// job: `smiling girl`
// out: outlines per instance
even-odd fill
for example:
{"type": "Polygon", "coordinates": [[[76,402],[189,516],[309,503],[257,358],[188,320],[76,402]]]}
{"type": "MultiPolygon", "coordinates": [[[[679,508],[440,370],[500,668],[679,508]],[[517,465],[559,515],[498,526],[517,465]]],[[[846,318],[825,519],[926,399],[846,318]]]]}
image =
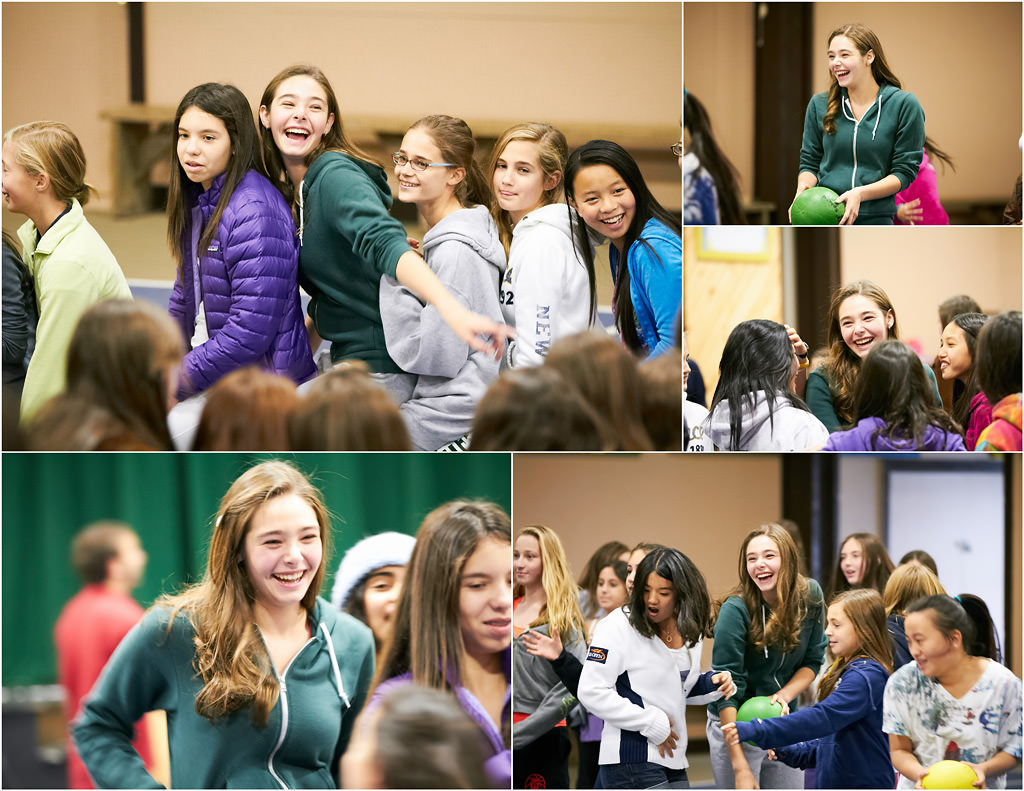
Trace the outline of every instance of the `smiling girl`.
{"type": "MultiPolygon", "coordinates": [[[[892,302],[882,288],[871,281],[860,280],[838,289],[833,295],[829,309],[827,323],[828,356],[825,363],[809,373],[805,400],[815,416],[832,432],[838,431],[842,424],[852,424],[854,420],[854,388],[863,360],[878,342],[888,339],[898,339],[898,325],[892,302]]],[[[941,405],[935,376],[929,367],[923,366],[934,394],[934,405],[941,405]]]]}
{"type": "Polygon", "coordinates": [[[615,610],[597,624],[579,682],[579,698],[591,713],[605,721],[601,737],[599,782],[602,788],[688,788],[687,776],[685,707],[687,703],[701,705],[736,691],[729,672],[700,671],[702,639],[711,634],[710,600],[702,574],[684,554],[675,549],[657,548],[639,562],[637,580],[627,606],[615,610]]]}
{"type": "Polygon", "coordinates": [[[1006,788],[1006,773],[1019,765],[1022,753],[1021,724],[1022,681],[994,660],[968,654],[975,627],[961,605],[948,595],[936,595],[914,601],[907,609],[905,630],[913,661],[895,671],[885,689],[883,729],[889,736],[892,765],[900,772],[899,788],[918,788],[932,765],[941,760],[964,761],[971,765],[978,777],[975,788],[1006,788]]]}
{"type": "Polygon", "coordinates": [[[322,337],[330,341],[332,363],[348,357],[364,360],[381,379],[402,372],[388,354],[383,334],[379,303],[380,277],[390,275],[436,309],[462,342],[478,350],[499,354],[508,329],[466,309],[446,289],[409,244],[402,224],[387,213],[393,200],[385,171],[347,137],[343,128],[338,100],[326,76],[315,66],[299,65],[283,69],[269,82],[261,98],[259,111],[262,152],[271,181],[293,205],[299,227],[299,281],[310,295],[308,328],[312,347],[317,348],[322,337]]]}
{"type": "Polygon", "coordinates": [[[975,362],[977,338],[989,316],[979,313],[964,313],[956,315],[943,329],[938,356],[941,379],[946,380],[955,380],[964,386],[960,395],[954,403],[951,415],[954,421],[964,428],[966,449],[974,451],[980,434],[992,421],[992,406],[981,389],[978,372],[975,362]]]}
{"type": "MultiPolygon", "coordinates": [[[[682,255],[681,224],[652,195],[635,160],[625,149],[612,141],[592,140],[572,152],[566,166],[566,195],[570,206],[577,210],[578,239],[586,239],[587,229],[610,241],[609,256],[615,291],[613,306],[615,321],[623,342],[637,357],[657,356],[673,347],[676,322],[682,299],[682,255]]],[[[579,253],[593,268],[593,248],[588,244],[582,244],[579,253]]]]}
{"type": "Polygon", "coordinates": [[[505,321],[517,329],[517,339],[509,344],[503,364],[509,367],[541,364],[555,340],[587,329],[596,324],[596,297],[595,276],[592,259],[575,253],[579,247],[589,248],[589,242],[574,239],[573,214],[562,204],[563,176],[568,149],[564,135],[548,124],[524,123],[506,129],[495,144],[489,165],[492,194],[491,209],[508,256],[508,263],[501,285],[500,300],[505,321]]]}
{"type": "Polygon", "coordinates": [[[824,632],[824,600],[819,583],[800,574],[796,547],[788,531],[776,524],[766,524],[751,532],[744,541],[738,559],[739,584],[721,604],[714,627],[713,668],[730,671],[738,690],[731,700],[713,702],[708,708],[707,730],[714,776],[718,788],[791,788],[803,786],[802,771],[768,759],[765,751],[752,745],[726,744],[721,726],[736,721],[737,708],[753,696],[769,696],[783,705],[783,714],[796,709],[798,695],[812,683],[823,661],[826,643],[824,632]]]}
{"type": "Polygon", "coordinates": [[[585,625],[577,603],[576,586],[559,537],[552,529],[542,525],[532,525],[520,530],[513,547],[513,567],[515,575],[513,626],[515,640],[513,729],[514,767],[513,787],[569,788],[568,760],[570,747],[566,717],[580,710],[574,697],[559,678],[549,661],[528,651],[526,633],[535,631],[552,635],[557,631],[566,650],[582,662],[586,656],[585,625]]]}
{"type": "Polygon", "coordinates": [[[877,36],[866,26],[856,23],[839,27],[828,35],[829,90],[813,96],[806,111],[796,195],[813,186],[827,187],[839,193],[838,201],[846,205],[840,224],[868,224],[891,225],[896,211],[894,194],[908,187],[918,176],[925,140],[924,113],[916,97],[901,89],[901,82],[890,69],[877,36]]]}
{"type": "MultiPolygon", "coordinates": [[[[393,157],[400,201],[415,205],[426,232],[421,247],[426,263],[462,305],[499,323],[503,317],[497,295],[506,260],[496,226],[486,207],[489,197],[486,181],[474,159],[475,143],[469,126],[463,120],[436,114],[422,118],[410,127],[393,157]]],[[[488,386],[497,377],[499,365],[490,355],[470,349],[451,332],[435,308],[427,305],[392,278],[384,276],[380,287],[380,311],[389,355],[408,375],[391,379],[393,397],[398,402],[416,448],[423,450],[464,450],[477,404],[488,386]]]]}
{"type": "Polygon", "coordinates": [[[882,594],[894,569],[894,565],[883,544],[873,533],[859,532],[850,535],[843,541],[837,561],[833,571],[831,582],[830,597],[847,590],[858,588],[871,588],[882,594]]]}
{"type": "Polygon", "coordinates": [[[336,787],[338,761],[346,746],[355,714],[361,709],[373,671],[373,640],[368,628],[318,598],[330,536],[327,512],[319,493],[298,470],[285,462],[267,461],[246,471],[230,486],[217,511],[204,579],[177,596],[163,596],[121,643],[101,675],[73,732],[83,762],[99,787],[126,788],[158,787],[131,746],[132,723],[153,708],[167,710],[172,782],[176,788],[336,787]]]}
{"type": "MultiPolygon", "coordinates": [[[[511,727],[511,614],[510,523],[507,514],[493,503],[452,501],[427,514],[419,529],[395,617],[393,639],[387,644],[367,713],[375,711],[390,691],[410,684],[449,691],[481,732],[481,742],[485,746],[487,775],[496,787],[508,788],[511,775],[510,731],[511,727]]],[[[365,723],[358,738],[367,736],[365,723]]]]}
{"type": "Polygon", "coordinates": [[[774,748],[777,758],[787,765],[803,769],[816,768],[816,788],[892,788],[894,778],[886,737],[882,730],[882,703],[885,686],[892,669],[892,651],[881,598],[875,590],[844,591],[828,606],[826,634],[833,661],[818,685],[818,703],[784,717],[731,723],[722,727],[730,747],[749,740],[762,748],[774,748]]]}
{"type": "Polygon", "coordinates": [[[255,128],[247,100],[235,86],[207,82],[190,90],[178,105],[173,126],[175,141],[167,206],[168,241],[178,266],[169,306],[170,315],[178,322],[189,349],[183,361],[177,395],[180,400],[205,390],[226,374],[251,364],[301,383],[316,374],[303,324],[297,280],[297,247],[288,206],[263,174],[255,128]]]}

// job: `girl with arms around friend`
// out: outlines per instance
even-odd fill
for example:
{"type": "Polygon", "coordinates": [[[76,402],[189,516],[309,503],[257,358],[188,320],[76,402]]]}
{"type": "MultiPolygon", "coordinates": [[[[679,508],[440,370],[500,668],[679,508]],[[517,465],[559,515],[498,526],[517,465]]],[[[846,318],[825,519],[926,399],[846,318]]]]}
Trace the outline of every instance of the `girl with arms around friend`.
{"type": "Polygon", "coordinates": [[[819,583],[800,574],[796,548],[790,533],[777,524],[766,524],[751,532],[744,541],[738,558],[739,584],[721,604],[714,627],[713,668],[730,673],[738,689],[734,697],[709,704],[707,731],[716,785],[721,788],[802,788],[802,771],[768,759],[764,749],[746,744],[729,744],[724,739],[723,726],[736,720],[736,711],[742,703],[753,696],[768,696],[782,705],[784,713],[797,708],[796,699],[812,683],[823,661],[826,642],[824,631],[824,600],[819,583]]]}
{"type": "MultiPolygon", "coordinates": [[[[864,359],[875,345],[887,339],[899,339],[898,322],[892,302],[882,288],[870,281],[856,281],[836,290],[829,306],[827,322],[828,357],[824,363],[810,373],[807,380],[806,399],[808,406],[830,432],[836,432],[843,424],[854,424],[854,390],[864,359]]],[[[934,406],[941,405],[934,373],[922,363],[932,391],[934,406]]]]}
{"type": "Polygon", "coordinates": [[[247,100],[235,86],[207,82],[190,90],[178,105],[173,128],[176,142],[168,198],[168,241],[179,268],[168,307],[187,343],[177,395],[181,399],[205,390],[224,375],[251,363],[300,383],[316,374],[303,324],[297,282],[297,245],[294,226],[287,205],[263,173],[255,127],[247,100]]]}
{"type": "Polygon", "coordinates": [[[502,242],[508,253],[508,263],[501,285],[500,300],[505,321],[517,329],[517,339],[509,344],[504,361],[508,367],[541,364],[555,340],[586,330],[596,323],[595,277],[592,260],[578,255],[572,214],[563,203],[563,177],[568,150],[564,135],[551,125],[525,122],[507,129],[496,142],[489,166],[493,198],[491,208],[502,242]]]}
{"type": "Polygon", "coordinates": [[[818,703],[784,717],[729,723],[722,727],[729,746],[737,747],[742,742],[751,741],[762,748],[774,748],[777,758],[788,765],[803,769],[816,767],[817,788],[890,788],[895,780],[886,737],[882,730],[882,702],[885,686],[892,669],[892,650],[881,597],[874,589],[844,591],[829,605],[825,632],[834,661],[818,683],[818,703]]]}
{"type": "MultiPolygon", "coordinates": [[[[587,238],[587,230],[610,240],[609,256],[615,291],[613,309],[616,324],[623,342],[635,355],[643,357],[660,355],[674,346],[676,320],[682,299],[682,248],[680,224],[651,194],[635,161],[625,149],[611,141],[592,140],[572,152],[566,166],[566,195],[569,203],[577,212],[577,240],[587,238]]],[[[579,252],[593,269],[593,248],[584,243],[579,252]]]]}
{"type": "Polygon", "coordinates": [[[894,194],[908,187],[917,177],[925,142],[924,113],[916,97],[901,89],[901,82],[891,71],[877,36],[866,26],[856,23],[842,26],[831,32],[828,39],[829,91],[813,95],[806,112],[796,196],[810,187],[824,186],[840,194],[838,200],[846,205],[840,224],[892,224],[896,209],[894,194]]]}
{"type": "MultiPolygon", "coordinates": [[[[400,201],[414,204],[427,230],[421,248],[428,266],[460,304],[497,322],[503,319],[497,293],[506,262],[496,226],[486,207],[489,197],[486,181],[473,157],[475,145],[470,128],[462,120],[446,116],[428,116],[414,123],[404,136],[400,150],[393,154],[400,201]]],[[[490,382],[498,375],[498,362],[484,352],[471,350],[446,325],[435,307],[427,305],[387,275],[381,282],[380,310],[389,356],[409,375],[391,379],[392,396],[401,403],[401,411],[417,449],[436,450],[452,444],[452,449],[464,449],[476,406],[490,382]]]]}
{"type": "Polygon", "coordinates": [[[315,66],[299,65],[283,69],[269,82],[262,96],[259,110],[262,153],[271,181],[292,204],[299,222],[299,281],[311,296],[308,326],[312,347],[318,347],[321,337],[331,341],[331,362],[353,357],[363,360],[381,377],[402,372],[387,353],[380,313],[379,298],[381,276],[387,274],[435,307],[460,339],[475,349],[499,353],[507,329],[461,306],[409,245],[403,225],[388,214],[392,199],[384,170],[349,140],[343,129],[338,100],[325,75],[315,66]]]}
{"type": "Polygon", "coordinates": [[[362,706],[375,667],[371,630],[318,597],[330,535],[327,511],[317,490],[292,465],[272,460],[248,469],[232,484],[217,510],[204,580],[176,596],[163,596],[123,640],[102,673],[73,732],[84,763],[100,788],[159,788],[130,745],[133,724],[146,710],[167,710],[172,784],[179,788],[336,787],[338,762],[347,745],[353,719],[362,706]]]}
{"type": "Polygon", "coordinates": [[[889,736],[892,764],[901,775],[897,788],[919,788],[930,767],[942,759],[968,762],[978,776],[975,787],[1006,788],[1006,773],[1019,764],[1022,753],[1021,728],[1021,681],[997,661],[968,653],[974,639],[974,625],[958,601],[946,595],[936,595],[916,600],[907,607],[904,625],[913,662],[896,670],[885,688],[883,729],[889,736]]]}
{"type": "Polygon", "coordinates": [[[94,188],[85,182],[86,160],[79,140],[66,125],[48,120],[18,126],[4,134],[2,157],[2,189],[6,208],[29,219],[18,229],[22,258],[33,281],[38,313],[34,352],[28,365],[21,398],[21,419],[28,420],[52,397],[64,390],[66,354],[78,319],[91,305],[110,298],[131,299],[131,294],[123,274],[109,248],[86,219],[82,210],[94,188]]]}

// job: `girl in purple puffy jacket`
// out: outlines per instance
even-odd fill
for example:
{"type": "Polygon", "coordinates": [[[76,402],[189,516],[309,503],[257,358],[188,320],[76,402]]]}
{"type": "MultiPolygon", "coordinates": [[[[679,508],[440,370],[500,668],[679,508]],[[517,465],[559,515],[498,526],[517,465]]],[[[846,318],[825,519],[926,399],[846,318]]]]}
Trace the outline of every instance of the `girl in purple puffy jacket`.
{"type": "Polygon", "coordinates": [[[234,86],[208,82],[189,91],[178,106],[173,127],[175,140],[168,199],[168,240],[179,268],[170,301],[170,313],[179,323],[187,345],[177,397],[182,399],[205,390],[226,373],[251,364],[301,383],[316,374],[300,304],[297,275],[298,241],[289,206],[265,176],[254,120],[246,97],[234,86]]]}

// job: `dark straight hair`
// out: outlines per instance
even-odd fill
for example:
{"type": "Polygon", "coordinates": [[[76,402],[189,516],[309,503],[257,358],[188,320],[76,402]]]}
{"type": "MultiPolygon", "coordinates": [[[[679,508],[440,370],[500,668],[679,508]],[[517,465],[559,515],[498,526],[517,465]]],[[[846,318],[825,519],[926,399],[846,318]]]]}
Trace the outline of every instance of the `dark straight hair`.
{"type": "Polygon", "coordinates": [[[194,107],[219,119],[224,125],[230,139],[231,152],[217,204],[213,214],[200,236],[197,249],[205,250],[215,234],[224,211],[236,188],[250,169],[266,176],[259,153],[259,142],[255,123],[249,103],[240,90],[231,85],[216,83],[205,83],[190,90],[179,103],[171,131],[171,171],[167,205],[168,227],[168,242],[180,271],[184,261],[197,251],[189,250],[186,255],[185,247],[190,242],[183,237],[186,221],[204,188],[188,179],[178,159],[177,148],[179,122],[187,109],[194,107]]]}
{"type": "Polygon", "coordinates": [[[712,178],[716,188],[721,224],[745,224],[746,220],[740,205],[739,175],[737,169],[720,148],[714,138],[710,116],[702,103],[690,91],[684,91],[684,108],[683,123],[690,136],[689,152],[693,153],[702,166],[712,178]]]}
{"type": "MultiPolygon", "coordinates": [[[[638,240],[660,261],[656,251],[640,235],[650,218],[657,218],[681,237],[681,223],[659,203],[650,191],[635,160],[622,146],[608,140],[591,140],[573,151],[568,158],[565,170],[565,193],[568,202],[575,202],[575,177],[586,167],[601,164],[609,166],[625,181],[635,200],[635,215],[623,239],[623,255],[615,274],[615,316],[616,326],[626,346],[635,352],[642,348],[633,314],[630,293],[630,278],[626,259],[629,248],[638,240]]],[[[572,242],[585,262],[590,280],[591,312],[595,308],[594,253],[590,244],[588,226],[577,214],[572,214],[577,230],[572,242]]]]}
{"type": "Polygon", "coordinates": [[[981,391],[976,360],[977,338],[988,318],[986,314],[972,312],[959,314],[953,317],[950,323],[954,324],[961,329],[971,362],[964,388],[958,399],[954,403],[951,413],[952,419],[965,428],[970,414],[970,403],[977,393],[981,391]]]}
{"type": "Polygon", "coordinates": [[[1022,313],[1018,311],[1007,311],[989,319],[979,334],[977,363],[980,387],[992,405],[1011,394],[1021,392],[1022,384],[1022,313]]]}
{"type": "Polygon", "coordinates": [[[703,637],[712,637],[712,625],[711,602],[703,574],[685,554],[674,548],[657,547],[649,552],[638,565],[631,595],[628,600],[629,609],[628,616],[631,626],[644,637],[658,637],[658,629],[648,618],[644,598],[644,590],[650,574],[655,574],[671,582],[674,596],[674,616],[685,646],[693,646],[703,637]]]}
{"type": "Polygon", "coordinates": [[[730,416],[730,450],[739,450],[743,428],[742,422],[743,412],[742,405],[747,404],[753,411],[757,391],[764,391],[772,430],[776,399],[782,398],[798,409],[810,412],[806,404],[791,391],[790,385],[793,375],[793,347],[785,327],[773,321],[760,319],[743,321],[733,329],[726,342],[720,363],[720,376],[710,407],[711,413],[722,401],[728,401],[730,416]]]}

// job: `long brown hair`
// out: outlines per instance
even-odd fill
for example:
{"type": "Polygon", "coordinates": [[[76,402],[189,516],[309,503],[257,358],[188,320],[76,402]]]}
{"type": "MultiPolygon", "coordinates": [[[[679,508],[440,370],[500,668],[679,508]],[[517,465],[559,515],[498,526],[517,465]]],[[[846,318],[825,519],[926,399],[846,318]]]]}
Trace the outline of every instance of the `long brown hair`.
{"type": "Polygon", "coordinates": [[[873,301],[884,316],[892,311],[893,323],[887,332],[887,339],[899,339],[898,322],[891,300],[881,287],[871,281],[859,280],[838,289],[833,295],[829,308],[827,322],[827,333],[828,355],[823,367],[827,379],[835,413],[842,423],[852,423],[854,416],[854,388],[862,361],[844,341],[839,321],[839,313],[842,303],[851,296],[861,295],[873,301]]]}
{"type": "MultiPolygon", "coordinates": [[[[887,62],[879,39],[871,29],[860,23],[852,23],[838,27],[828,35],[828,45],[838,36],[847,36],[863,57],[871,50],[875,56],[871,64],[872,77],[879,86],[889,84],[898,89],[903,88],[900,80],[894,75],[887,62]]],[[[841,112],[842,91],[834,74],[830,70],[829,75],[830,84],[826,110],[823,120],[823,127],[826,134],[834,135],[836,131],[835,119],[841,112]]]]}
{"type": "Polygon", "coordinates": [[[883,666],[890,675],[893,671],[892,639],[888,632],[882,598],[874,588],[861,588],[844,591],[832,600],[830,607],[840,605],[849,620],[860,643],[860,647],[851,657],[837,657],[818,684],[818,701],[824,700],[835,688],[842,674],[852,661],[858,658],[873,659],[883,666]]]}
{"type": "Polygon", "coordinates": [[[255,366],[247,366],[228,374],[216,382],[209,390],[192,446],[192,451],[283,451],[289,449],[285,422],[300,400],[294,383],[288,378],[261,370],[255,366]]]}
{"type": "MultiPolygon", "coordinates": [[[[750,532],[742,543],[738,560],[739,584],[725,596],[737,596],[741,598],[750,618],[747,640],[758,649],[768,647],[787,652],[799,645],[799,636],[811,605],[823,604],[823,600],[819,602],[811,602],[808,579],[799,573],[799,561],[795,544],[789,532],[776,523],[767,523],[750,532]],[[746,554],[749,543],[758,536],[766,536],[775,543],[779,551],[780,565],[776,587],[778,603],[766,620],[756,617],[764,602],[762,594],[747,571],[746,554]]],[[[715,602],[715,617],[720,607],[724,599],[715,602]]]]}
{"type": "Polygon", "coordinates": [[[854,588],[870,588],[882,593],[894,568],[894,565],[883,543],[873,533],[859,532],[848,535],[840,546],[840,552],[833,570],[831,585],[830,596],[834,596],[846,590],[854,588]],[[863,575],[861,581],[855,585],[851,585],[846,579],[841,567],[842,548],[851,540],[857,541],[861,546],[863,557],[863,575]]]}
{"type": "Polygon", "coordinates": [[[387,679],[410,671],[414,684],[439,689],[449,689],[461,683],[462,657],[465,649],[459,622],[459,604],[462,572],[468,559],[486,539],[492,539],[511,543],[510,517],[498,506],[490,502],[456,500],[436,508],[425,517],[417,533],[415,546],[407,566],[406,575],[396,612],[392,636],[383,649],[384,655],[373,684],[373,689],[387,679]]]}
{"type": "Polygon", "coordinates": [[[204,685],[196,697],[195,711],[212,722],[249,706],[254,724],[264,728],[280,693],[270,657],[254,623],[253,604],[255,597],[254,588],[239,556],[245,553],[245,540],[257,511],[270,499],[291,494],[300,497],[315,512],[323,548],[322,560],[300,604],[310,614],[314,609],[329,557],[330,541],[329,517],[320,493],[300,471],[287,462],[272,460],[253,466],[235,480],[220,503],[209,548],[207,567],[202,581],[177,595],[161,597],[154,606],[170,608],[170,625],[181,611],[186,613],[195,633],[194,671],[203,679],[204,685]]]}
{"type": "MultiPolygon", "coordinates": [[[[284,69],[274,76],[265,88],[260,101],[260,108],[269,110],[278,89],[285,80],[297,76],[307,76],[316,81],[325,92],[329,115],[333,115],[334,121],[331,127],[323,136],[316,148],[306,156],[305,163],[307,167],[325,151],[338,151],[370,164],[380,166],[379,162],[353,142],[344,131],[338,99],[325,74],[316,66],[299,64],[284,69]]],[[[297,185],[291,182],[280,153],[274,141],[272,131],[260,123],[258,127],[261,144],[262,160],[270,180],[282,193],[289,203],[294,203],[297,185]]]]}
{"type": "Polygon", "coordinates": [[[465,171],[465,176],[456,186],[454,192],[456,199],[463,208],[478,205],[489,206],[491,190],[480,166],[474,158],[476,146],[472,131],[464,120],[446,115],[430,115],[420,119],[410,126],[408,132],[418,128],[428,134],[441,153],[442,160],[453,164],[465,171]]]}

